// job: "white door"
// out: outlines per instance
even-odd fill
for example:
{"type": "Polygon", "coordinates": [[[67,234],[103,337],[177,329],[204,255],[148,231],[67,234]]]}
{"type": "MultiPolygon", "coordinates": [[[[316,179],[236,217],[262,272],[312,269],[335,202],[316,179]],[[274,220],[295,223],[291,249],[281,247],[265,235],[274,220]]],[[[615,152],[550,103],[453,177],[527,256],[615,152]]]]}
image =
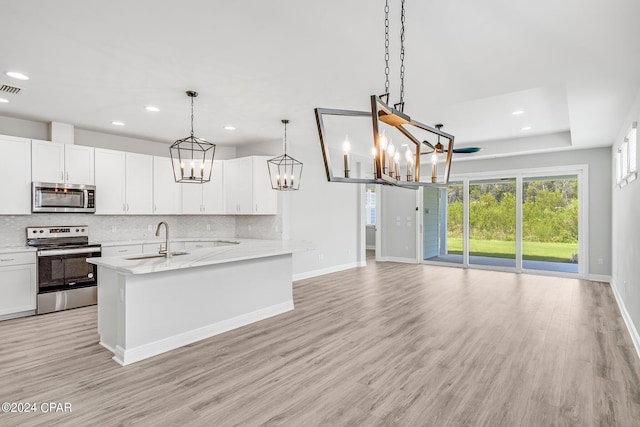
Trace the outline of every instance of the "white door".
{"type": "Polygon", "coordinates": [[[32,140],[32,180],[35,182],[58,183],[64,183],[64,163],[65,159],[64,152],[64,144],[47,141],[32,140]]]}
{"type": "Polygon", "coordinates": [[[126,214],[153,214],[153,157],[149,155],[130,153],[126,153],[126,192],[126,214]]]}
{"type": "Polygon", "coordinates": [[[0,203],[0,214],[8,214],[23,215],[31,213],[31,144],[30,140],[18,138],[2,137],[0,140],[0,148],[3,154],[0,158],[0,180],[5,186],[12,190],[4,192],[2,203],[0,203]]]}
{"type": "Polygon", "coordinates": [[[154,214],[164,215],[171,214],[182,214],[182,195],[181,190],[183,185],[175,182],[170,158],[160,157],[153,156],[153,192],[154,214]]]}
{"type": "Polygon", "coordinates": [[[92,147],[81,146],[70,144],[65,144],[65,182],[72,184],[94,185],[95,181],[94,174],[94,153],[95,149],[92,147]]]}
{"type": "Polygon", "coordinates": [[[126,159],[125,153],[120,151],[101,149],[95,149],[95,158],[96,214],[124,214],[126,209],[125,198],[125,175],[126,171],[125,167],[126,159]]]}

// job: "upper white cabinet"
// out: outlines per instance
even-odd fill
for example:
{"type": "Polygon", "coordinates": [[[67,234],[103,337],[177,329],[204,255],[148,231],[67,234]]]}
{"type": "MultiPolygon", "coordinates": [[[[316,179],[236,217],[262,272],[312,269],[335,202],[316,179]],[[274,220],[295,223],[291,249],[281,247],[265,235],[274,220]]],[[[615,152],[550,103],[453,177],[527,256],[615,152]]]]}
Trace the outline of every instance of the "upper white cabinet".
{"type": "Polygon", "coordinates": [[[225,178],[224,171],[227,161],[214,160],[214,163],[210,182],[200,184],[195,184],[187,183],[179,184],[182,188],[182,213],[195,215],[206,214],[214,215],[226,213],[225,206],[225,191],[224,180],[225,178]]]}
{"type": "Polygon", "coordinates": [[[0,181],[11,191],[6,191],[0,204],[0,214],[15,215],[23,215],[31,213],[31,144],[30,140],[21,138],[0,136],[0,146],[2,153],[0,157],[0,181]]]}
{"type": "Polygon", "coordinates": [[[183,185],[175,182],[170,158],[160,157],[153,156],[153,161],[153,213],[158,215],[177,214],[182,214],[182,189],[183,185]]]}
{"type": "Polygon", "coordinates": [[[102,149],[95,149],[96,214],[153,214],[153,156],[102,149]]]}
{"type": "Polygon", "coordinates": [[[261,156],[251,156],[225,161],[225,176],[226,210],[228,214],[265,215],[277,214],[277,192],[271,189],[267,164],[269,157],[261,156]]]}
{"type": "Polygon", "coordinates": [[[94,148],[70,144],[64,144],[47,141],[32,140],[32,180],[38,182],[62,183],[94,185],[94,148]]]}

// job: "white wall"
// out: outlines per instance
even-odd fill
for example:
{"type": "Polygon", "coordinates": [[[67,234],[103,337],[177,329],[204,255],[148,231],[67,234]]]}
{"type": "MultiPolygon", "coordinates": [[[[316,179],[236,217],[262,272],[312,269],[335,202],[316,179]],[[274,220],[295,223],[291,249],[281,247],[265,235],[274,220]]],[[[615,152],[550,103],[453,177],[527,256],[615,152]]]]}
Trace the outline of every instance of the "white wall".
{"type": "Polygon", "coordinates": [[[589,275],[611,276],[611,187],[611,149],[607,147],[592,149],[564,151],[542,154],[537,154],[460,162],[452,164],[452,175],[490,171],[513,170],[522,170],[545,167],[588,164],[589,168],[588,182],[589,186],[588,195],[589,204],[588,213],[589,275]],[[602,264],[597,263],[602,258],[602,264]]]}
{"type": "Polygon", "coordinates": [[[422,259],[430,258],[439,255],[439,250],[438,239],[440,235],[439,224],[439,217],[440,213],[439,204],[441,191],[437,188],[423,187],[423,224],[424,229],[423,236],[423,250],[422,259]]]}
{"type": "MultiPolygon", "coordinates": [[[[616,189],[615,168],[612,161],[612,171],[609,182],[609,187],[612,194],[612,254],[613,258],[612,279],[612,285],[620,298],[621,306],[626,321],[632,324],[630,328],[635,339],[636,349],[640,356],[640,338],[637,333],[640,329],[640,180],[635,181],[620,189],[616,189]]],[[[623,123],[611,150],[611,158],[614,158],[616,152],[634,121],[640,122],[640,89],[635,101],[623,123]]]]}

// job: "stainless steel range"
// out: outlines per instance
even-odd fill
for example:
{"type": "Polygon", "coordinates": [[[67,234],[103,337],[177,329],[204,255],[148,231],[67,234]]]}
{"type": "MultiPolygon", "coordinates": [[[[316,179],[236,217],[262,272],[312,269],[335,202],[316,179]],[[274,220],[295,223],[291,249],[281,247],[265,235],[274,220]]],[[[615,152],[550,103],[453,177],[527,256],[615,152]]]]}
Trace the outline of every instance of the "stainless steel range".
{"type": "Polygon", "coordinates": [[[40,314],[97,304],[97,267],[86,262],[87,257],[101,257],[101,246],[97,244],[92,244],[88,242],[89,230],[87,225],[81,226],[43,227],[27,227],[27,246],[37,247],[37,283],[38,287],[37,302],[37,314],[40,314]]]}

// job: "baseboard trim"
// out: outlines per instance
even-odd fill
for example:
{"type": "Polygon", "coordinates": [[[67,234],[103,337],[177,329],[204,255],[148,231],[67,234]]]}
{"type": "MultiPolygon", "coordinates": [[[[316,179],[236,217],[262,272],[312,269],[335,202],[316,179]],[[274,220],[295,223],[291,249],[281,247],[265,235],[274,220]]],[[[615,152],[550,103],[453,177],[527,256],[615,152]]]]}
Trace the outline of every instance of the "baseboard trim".
{"type": "Polygon", "coordinates": [[[346,270],[363,266],[366,266],[366,260],[362,266],[358,262],[354,262],[325,268],[296,274],[293,275],[293,281],[297,281],[315,277],[346,270]]]}
{"type": "Polygon", "coordinates": [[[631,336],[638,358],[640,359],[640,336],[627,310],[623,300],[619,292],[614,280],[612,279],[609,283],[621,313],[626,326],[631,336]]]}
{"type": "Polygon", "coordinates": [[[289,301],[281,303],[209,325],[200,328],[126,350],[119,346],[115,348],[113,360],[123,366],[131,364],[186,345],[256,322],[262,320],[287,312],[294,309],[293,301],[289,301]]]}
{"type": "Polygon", "coordinates": [[[7,320],[22,317],[31,316],[36,314],[36,310],[26,310],[28,311],[23,311],[19,312],[11,313],[0,315],[0,321],[3,320],[7,320]]]}
{"type": "Polygon", "coordinates": [[[383,262],[392,262],[401,263],[414,264],[418,264],[419,262],[418,260],[410,258],[392,257],[379,257],[376,261],[383,262]]]}
{"type": "Polygon", "coordinates": [[[607,283],[611,283],[613,277],[606,275],[589,274],[587,277],[587,280],[607,283]]]}

